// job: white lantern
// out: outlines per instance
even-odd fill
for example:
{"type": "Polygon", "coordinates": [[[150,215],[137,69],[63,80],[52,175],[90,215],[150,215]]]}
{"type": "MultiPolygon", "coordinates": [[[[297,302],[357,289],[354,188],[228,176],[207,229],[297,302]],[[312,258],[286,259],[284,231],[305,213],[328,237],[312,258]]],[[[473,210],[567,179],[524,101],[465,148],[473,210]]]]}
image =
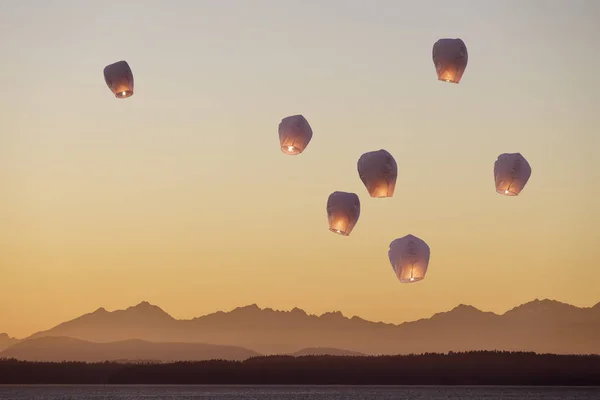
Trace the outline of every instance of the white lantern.
{"type": "Polygon", "coordinates": [[[365,186],[371,197],[381,198],[393,196],[395,188],[397,176],[397,166],[396,162],[390,153],[382,149],[377,151],[368,152],[364,154],[359,158],[357,166],[359,177],[365,186]]]}
{"type": "Polygon", "coordinates": [[[411,235],[410,235],[391,241],[388,253],[389,259],[397,277],[401,283],[410,283],[417,282],[424,279],[427,271],[430,257],[430,248],[423,240],[411,235]]]}
{"type": "Polygon", "coordinates": [[[296,155],[303,152],[312,138],[312,130],[307,120],[301,115],[295,115],[284,118],[280,123],[278,128],[281,150],[285,153],[291,155],[296,155]]]}
{"type": "Polygon", "coordinates": [[[437,72],[438,80],[458,84],[460,81],[468,63],[468,52],[465,44],[461,39],[457,39],[443,38],[445,39],[440,39],[433,45],[432,56],[435,67],[437,72]]]}
{"type": "Polygon", "coordinates": [[[349,236],[357,222],[360,215],[360,203],[358,195],[346,192],[336,191],[329,195],[326,207],[329,225],[329,230],[335,233],[345,236],[349,236]]]}
{"type": "Polygon", "coordinates": [[[498,156],[498,157],[494,164],[494,176],[496,189],[497,193],[509,196],[518,196],[521,191],[523,190],[529,179],[532,171],[530,166],[526,159],[519,153],[505,153],[498,156]]]}

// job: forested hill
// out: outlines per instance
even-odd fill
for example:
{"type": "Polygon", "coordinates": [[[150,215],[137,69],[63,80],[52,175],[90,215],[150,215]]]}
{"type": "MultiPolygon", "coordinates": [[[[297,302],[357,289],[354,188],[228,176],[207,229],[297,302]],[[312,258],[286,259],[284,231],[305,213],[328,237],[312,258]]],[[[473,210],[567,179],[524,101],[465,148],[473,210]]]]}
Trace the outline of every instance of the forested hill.
{"type": "Polygon", "coordinates": [[[278,356],[256,357],[241,361],[227,361],[219,360],[162,364],[84,363],[69,362],[55,363],[26,362],[9,359],[0,361],[0,384],[247,384],[334,385],[544,385],[567,386],[600,386],[600,356],[540,355],[534,353],[482,352],[369,357],[359,356],[278,356]]]}

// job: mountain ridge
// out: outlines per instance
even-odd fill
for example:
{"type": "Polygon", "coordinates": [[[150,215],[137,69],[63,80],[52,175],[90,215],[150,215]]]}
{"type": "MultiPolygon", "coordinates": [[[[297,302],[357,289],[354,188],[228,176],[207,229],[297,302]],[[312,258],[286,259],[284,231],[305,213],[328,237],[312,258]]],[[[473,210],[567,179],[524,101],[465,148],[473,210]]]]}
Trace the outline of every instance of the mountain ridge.
{"type": "Polygon", "coordinates": [[[600,307],[579,307],[549,299],[535,299],[499,314],[480,310],[470,305],[460,304],[452,309],[434,314],[430,317],[398,324],[369,321],[356,316],[348,318],[339,311],[326,312],[320,315],[309,314],[297,306],[287,311],[260,307],[256,304],[237,307],[227,312],[219,311],[190,319],[175,319],[159,307],[145,301],[124,310],[107,311],[102,308],[32,335],[28,339],[50,336],[66,336],[94,342],[112,342],[130,339],[140,339],[152,342],[208,343],[218,345],[240,346],[264,354],[289,354],[305,348],[341,348],[365,354],[396,354],[480,350],[517,350],[556,353],[600,353],[600,307]]]}

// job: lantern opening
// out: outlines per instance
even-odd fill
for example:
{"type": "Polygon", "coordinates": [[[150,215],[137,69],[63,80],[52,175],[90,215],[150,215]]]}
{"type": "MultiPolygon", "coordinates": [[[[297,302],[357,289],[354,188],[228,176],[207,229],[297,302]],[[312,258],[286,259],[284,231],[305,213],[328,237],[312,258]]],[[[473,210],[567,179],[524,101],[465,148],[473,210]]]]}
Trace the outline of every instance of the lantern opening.
{"type": "Polygon", "coordinates": [[[438,80],[441,81],[449,83],[453,83],[458,84],[459,82],[453,79],[448,79],[440,77],[438,80]]]}
{"type": "Polygon", "coordinates": [[[414,276],[415,277],[405,278],[399,278],[400,282],[403,283],[415,283],[424,279],[424,277],[414,276]]]}
{"type": "Polygon", "coordinates": [[[374,187],[372,189],[370,196],[374,198],[383,198],[392,197],[393,193],[390,189],[386,180],[382,182],[380,182],[374,187]]]}
{"type": "Polygon", "coordinates": [[[291,145],[285,145],[281,147],[282,151],[287,154],[294,155],[298,154],[301,152],[299,148],[295,146],[291,145]]]}
{"type": "Polygon", "coordinates": [[[512,184],[511,182],[508,187],[504,188],[501,187],[496,189],[497,193],[502,194],[502,195],[511,197],[514,196],[518,196],[519,194],[519,192],[511,188],[512,184]]]}
{"type": "Polygon", "coordinates": [[[517,196],[520,194],[510,189],[497,189],[497,193],[507,196],[511,197],[513,196],[517,196]]]}
{"type": "Polygon", "coordinates": [[[117,92],[115,96],[118,98],[127,98],[131,96],[132,96],[133,92],[134,91],[128,90],[124,91],[117,92]]]}
{"type": "Polygon", "coordinates": [[[449,83],[453,83],[458,84],[463,75],[459,71],[458,67],[454,65],[449,65],[443,68],[445,70],[438,70],[438,80],[449,83]]]}
{"type": "Polygon", "coordinates": [[[329,228],[330,231],[337,234],[344,236],[349,236],[349,234],[344,231],[343,231],[339,229],[333,228],[329,228]]]}
{"type": "Polygon", "coordinates": [[[424,272],[417,265],[416,267],[414,261],[412,264],[404,266],[403,268],[400,268],[399,273],[396,274],[401,283],[412,283],[417,282],[424,279],[424,272]]]}

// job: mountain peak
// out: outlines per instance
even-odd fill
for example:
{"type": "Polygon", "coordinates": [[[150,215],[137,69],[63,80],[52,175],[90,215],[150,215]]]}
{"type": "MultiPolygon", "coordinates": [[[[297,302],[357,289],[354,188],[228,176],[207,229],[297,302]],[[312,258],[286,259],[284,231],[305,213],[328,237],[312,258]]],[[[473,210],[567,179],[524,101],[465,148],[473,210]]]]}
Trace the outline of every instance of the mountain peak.
{"type": "Polygon", "coordinates": [[[473,306],[464,304],[461,303],[453,309],[450,311],[469,312],[481,312],[480,310],[473,306]]]}
{"type": "Polygon", "coordinates": [[[331,312],[326,312],[321,315],[322,318],[341,319],[345,319],[345,318],[341,311],[335,311],[331,312]]]}
{"type": "Polygon", "coordinates": [[[134,306],[129,307],[123,311],[116,311],[116,313],[121,313],[123,312],[129,314],[131,313],[146,317],[153,316],[162,318],[173,319],[172,317],[161,308],[146,301],[143,301],[138,304],[134,306]]]}
{"type": "Polygon", "coordinates": [[[464,304],[461,303],[455,307],[448,311],[444,312],[436,313],[433,317],[444,315],[471,315],[478,314],[482,313],[482,311],[473,306],[464,304]]]}
{"type": "Polygon", "coordinates": [[[537,298],[532,301],[524,304],[524,305],[529,304],[534,304],[543,306],[558,305],[565,305],[570,307],[574,307],[572,305],[554,300],[545,298],[543,299],[539,299],[537,298]]]}
{"type": "Polygon", "coordinates": [[[143,301],[134,306],[129,307],[128,309],[149,309],[154,307],[158,308],[158,307],[151,304],[147,301],[143,301]]]}
{"type": "Polygon", "coordinates": [[[507,311],[505,314],[526,313],[536,313],[552,311],[563,310],[570,310],[578,308],[569,304],[560,302],[555,300],[547,299],[541,299],[537,299],[537,298],[533,300],[515,307],[507,311]]]}
{"type": "Polygon", "coordinates": [[[545,298],[541,299],[536,298],[536,299],[524,304],[536,304],[541,305],[560,304],[565,304],[554,300],[545,298]]]}
{"type": "Polygon", "coordinates": [[[150,303],[146,301],[143,301],[137,304],[138,305],[128,307],[126,310],[154,310],[159,309],[161,308],[157,306],[150,303]]]}
{"type": "Polygon", "coordinates": [[[249,304],[251,305],[241,306],[236,308],[231,312],[250,311],[261,311],[260,306],[259,308],[257,304],[249,304]]]}
{"type": "Polygon", "coordinates": [[[495,316],[497,315],[490,312],[484,312],[480,310],[473,306],[464,304],[459,304],[459,305],[448,311],[436,313],[429,319],[431,320],[444,321],[451,320],[456,318],[461,319],[466,319],[470,320],[479,318],[481,316],[487,318],[491,316],[495,316]]]}
{"type": "Polygon", "coordinates": [[[304,310],[297,307],[295,307],[289,312],[293,314],[303,315],[307,315],[307,314],[304,310]]]}

